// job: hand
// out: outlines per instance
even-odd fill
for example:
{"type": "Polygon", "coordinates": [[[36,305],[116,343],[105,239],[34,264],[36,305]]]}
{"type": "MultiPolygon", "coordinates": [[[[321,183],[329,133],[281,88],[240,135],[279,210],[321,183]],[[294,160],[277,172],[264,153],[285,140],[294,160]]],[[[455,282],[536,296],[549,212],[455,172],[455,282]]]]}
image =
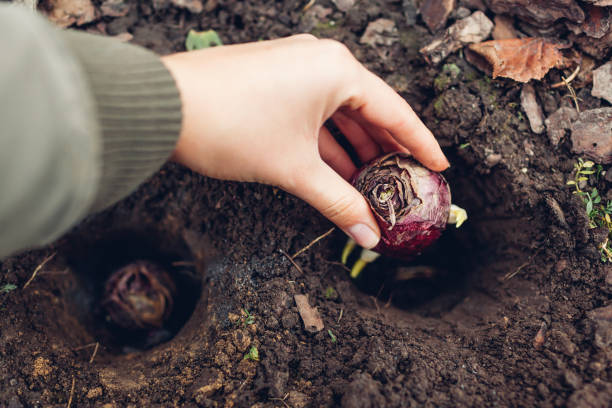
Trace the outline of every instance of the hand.
{"type": "Polygon", "coordinates": [[[356,60],[345,46],[333,40],[318,40],[310,35],[297,35],[285,39],[211,48],[202,51],[174,54],[162,59],[175,78],[183,103],[183,126],[173,159],[204,175],[221,179],[257,182],[275,185],[305,200],[349,235],[361,246],[372,249],[380,238],[379,228],[363,196],[346,181],[356,170],[355,164],[323,125],[331,117],[353,146],[364,163],[386,151],[407,151],[426,166],[436,171],[442,171],[449,165],[434,137],[400,96],[356,60]]]}

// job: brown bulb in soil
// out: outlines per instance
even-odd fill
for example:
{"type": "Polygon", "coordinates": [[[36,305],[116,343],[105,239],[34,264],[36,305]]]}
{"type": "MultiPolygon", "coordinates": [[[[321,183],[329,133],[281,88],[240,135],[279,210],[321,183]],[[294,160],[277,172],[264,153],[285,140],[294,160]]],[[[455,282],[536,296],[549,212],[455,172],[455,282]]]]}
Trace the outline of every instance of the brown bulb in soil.
{"type": "Polygon", "coordinates": [[[170,315],[172,311],[176,287],[170,275],[158,265],[150,261],[138,260],[123,267],[113,273],[106,282],[102,304],[108,313],[112,322],[123,328],[133,330],[145,330],[161,328],[170,315]]]}

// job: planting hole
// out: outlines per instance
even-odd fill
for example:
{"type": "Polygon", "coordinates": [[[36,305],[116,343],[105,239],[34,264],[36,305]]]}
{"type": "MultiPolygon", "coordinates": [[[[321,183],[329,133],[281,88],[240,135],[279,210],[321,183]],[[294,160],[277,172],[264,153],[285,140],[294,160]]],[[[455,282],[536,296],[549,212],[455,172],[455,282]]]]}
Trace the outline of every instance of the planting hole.
{"type": "MultiPolygon", "coordinates": [[[[521,207],[521,197],[513,197],[510,187],[510,176],[502,169],[495,168],[488,174],[482,174],[455,157],[450,159],[454,164],[452,168],[444,173],[451,187],[452,201],[467,210],[469,219],[458,229],[453,225],[449,225],[438,241],[413,262],[405,262],[382,257],[367,266],[355,283],[359,289],[368,295],[376,297],[379,305],[392,305],[428,316],[438,316],[452,308],[479,288],[495,286],[504,280],[506,274],[525,262],[534,251],[532,247],[533,233],[537,228],[526,214],[521,213],[517,208],[521,207]]],[[[360,252],[355,250],[347,264],[352,265],[360,252]]]]}
{"type": "Polygon", "coordinates": [[[81,242],[71,245],[67,258],[78,276],[80,283],[70,297],[81,323],[110,352],[115,354],[137,350],[145,350],[172,339],[189,319],[200,297],[201,291],[201,276],[190,252],[185,245],[150,232],[116,231],[94,242],[81,242]]]}

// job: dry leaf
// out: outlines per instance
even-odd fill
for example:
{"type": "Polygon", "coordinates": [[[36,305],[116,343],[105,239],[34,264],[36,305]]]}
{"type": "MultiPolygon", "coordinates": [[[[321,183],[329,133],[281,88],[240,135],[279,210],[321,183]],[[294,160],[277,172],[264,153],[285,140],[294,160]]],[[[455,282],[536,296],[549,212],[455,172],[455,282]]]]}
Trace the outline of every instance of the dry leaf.
{"type": "Polygon", "coordinates": [[[75,24],[78,26],[91,22],[95,19],[96,10],[90,0],[50,0],[49,3],[51,10],[48,14],[49,20],[50,20],[57,25],[64,28],[75,24]]]}
{"type": "Polygon", "coordinates": [[[510,78],[520,82],[527,82],[532,79],[542,79],[549,70],[554,67],[562,67],[565,63],[563,55],[559,50],[565,46],[549,42],[542,38],[526,38],[522,39],[516,39],[496,40],[470,45],[465,57],[478,68],[488,73],[492,73],[493,78],[500,76],[510,78]]]}

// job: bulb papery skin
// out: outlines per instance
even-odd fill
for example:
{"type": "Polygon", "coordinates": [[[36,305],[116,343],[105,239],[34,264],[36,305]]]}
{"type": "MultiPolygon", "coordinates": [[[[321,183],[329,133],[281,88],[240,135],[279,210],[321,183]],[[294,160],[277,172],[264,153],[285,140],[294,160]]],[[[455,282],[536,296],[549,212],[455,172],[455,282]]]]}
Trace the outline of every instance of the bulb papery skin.
{"type": "Polygon", "coordinates": [[[352,184],[365,197],[373,212],[381,231],[381,240],[373,250],[383,255],[406,260],[412,260],[437,240],[446,227],[450,212],[451,196],[449,185],[441,174],[429,170],[404,153],[393,153],[375,159],[360,169],[353,177],[352,184]]]}
{"type": "Polygon", "coordinates": [[[145,330],[161,328],[170,315],[172,311],[176,287],[170,276],[158,265],[149,261],[139,260],[122,267],[113,273],[106,282],[104,297],[102,303],[113,323],[126,329],[135,330],[145,330]]]}

